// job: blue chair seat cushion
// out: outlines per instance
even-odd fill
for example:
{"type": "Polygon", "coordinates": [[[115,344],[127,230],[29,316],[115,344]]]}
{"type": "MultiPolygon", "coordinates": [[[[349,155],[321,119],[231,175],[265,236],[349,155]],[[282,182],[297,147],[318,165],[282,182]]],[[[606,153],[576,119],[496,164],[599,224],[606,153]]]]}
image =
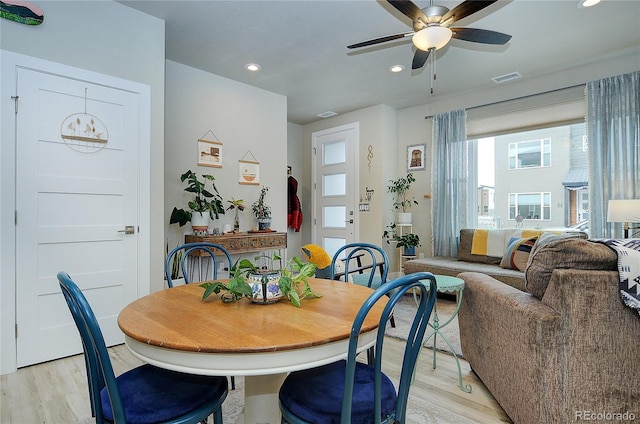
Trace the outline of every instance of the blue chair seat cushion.
{"type": "MultiPolygon", "coordinates": [[[[153,423],[169,421],[175,418],[186,414],[221,396],[227,388],[227,377],[215,377],[186,374],[159,368],[151,365],[145,364],[124,373],[116,378],[128,423],[153,423]]],[[[113,414],[106,387],[100,392],[103,411],[106,420],[113,421],[113,414]]]]}
{"type": "MultiPolygon", "coordinates": [[[[279,394],[280,403],[291,412],[303,420],[319,424],[340,424],[341,416],[346,365],[346,361],[342,360],[334,363],[312,369],[294,372],[287,377],[281,387],[279,394]]],[[[356,367],[352,405],[352,424],[370,424],[374,422],[373,414],[374,402],[374,369],[367,364],[356,362],[356,367]]],[[[382,419],[386,418],[395,411],[397,395],[394,385],[386,375],[382,374],[381,403],[382,419]]]]}

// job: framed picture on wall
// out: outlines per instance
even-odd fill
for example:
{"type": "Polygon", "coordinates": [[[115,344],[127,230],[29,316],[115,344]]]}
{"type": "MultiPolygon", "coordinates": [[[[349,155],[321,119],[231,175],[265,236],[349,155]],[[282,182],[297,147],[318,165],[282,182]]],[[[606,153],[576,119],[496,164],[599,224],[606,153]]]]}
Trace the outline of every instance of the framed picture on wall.
{"type": "Polygon", "coordinates": [[[239,184],[256,185],[260,185],[260,163],[256,161],[239,160],[239,184]]]}
{"type": "Polygon", "coordinates": [[[203,139],[198,139],[198,162],[197,162],[199,166],[204,166],[222,168],[222,143],[218,141],[214,141],[203,139]]]}
{"type": "Polygon", "coordinates": [[[407,146],[407,171],[423,170],[425,169],[426,151],[426,144],[418,144],[414,145],[407,146]]]}

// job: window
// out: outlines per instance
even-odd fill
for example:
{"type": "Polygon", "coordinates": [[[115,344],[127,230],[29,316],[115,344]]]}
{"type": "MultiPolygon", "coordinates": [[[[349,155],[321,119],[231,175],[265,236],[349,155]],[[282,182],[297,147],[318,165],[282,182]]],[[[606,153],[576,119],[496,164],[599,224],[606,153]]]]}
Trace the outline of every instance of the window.
{"type": "Polygon", "coordinates": [[[542,140],[526,141],[509,144],[509,170],[526,168],[541,167],[547,167],[551,166],[551,139],[546,139],[542,140]]]}
{"type": "Polygon", "coordinates": [[[477,151],[477,181],[473,181],[477,191],[477,216],[474,223],[477,228],[514,228],[518,226],[525,228],[556,228],[569,227],[588,218],[588,153],[582,149],[586,129],[584,123],[573,124],[508,133],[474,140],[477,151]],[[519,214],[524,219],[520,222],[515,221],[519,214]],[[551,162],[551,151],[555,155],[551,162]]]}
{"type": "Polygon", "coordinates": [[[547,192],[542,193],[509,193],[509,219],[515,219],[520,215],[523,219],[534,220],[550,220],[551,202],[551,193],[547,192]]]}

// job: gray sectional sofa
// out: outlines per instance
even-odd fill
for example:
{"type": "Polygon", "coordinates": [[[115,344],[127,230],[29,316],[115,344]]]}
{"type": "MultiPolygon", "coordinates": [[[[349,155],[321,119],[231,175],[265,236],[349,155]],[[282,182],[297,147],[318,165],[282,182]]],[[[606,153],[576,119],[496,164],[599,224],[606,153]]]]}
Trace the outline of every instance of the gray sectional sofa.
{"type": "MultiPolygon", "coordinates": [[[[580,238],[557,238],[533,247],[524,272],[502,269],[497,265],[453,259],[418,260],[406,263],[405,272],[425,270],[439,274],[457,275],[466,282],[458,317],[462,352],[471,367],[515,424],[541,423],[560,424],[585,422],[634,422],[640,418],[640,315],[621,301],[617,256],[615,252],[604,244],[580,238]]],[[[459,243],[466,248],[466,230],[459,243]]]]}

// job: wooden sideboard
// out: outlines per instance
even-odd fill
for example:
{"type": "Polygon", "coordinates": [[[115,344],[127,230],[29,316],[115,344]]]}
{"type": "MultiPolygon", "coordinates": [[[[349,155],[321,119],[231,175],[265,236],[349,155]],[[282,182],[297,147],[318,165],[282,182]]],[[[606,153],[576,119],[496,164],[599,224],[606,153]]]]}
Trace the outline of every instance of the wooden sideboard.
{"type": "Polygon", "coordinates": [[[242,233],[229,233],[215,236],[211,235],[203,236],[185,235],[185,243],[202,242],[207,242],[219,244],[232,254],[265,251],[265,250],[284,249],[287,247],[287,232],[261,232],[249,233],[246,232],[242,233]]]}

